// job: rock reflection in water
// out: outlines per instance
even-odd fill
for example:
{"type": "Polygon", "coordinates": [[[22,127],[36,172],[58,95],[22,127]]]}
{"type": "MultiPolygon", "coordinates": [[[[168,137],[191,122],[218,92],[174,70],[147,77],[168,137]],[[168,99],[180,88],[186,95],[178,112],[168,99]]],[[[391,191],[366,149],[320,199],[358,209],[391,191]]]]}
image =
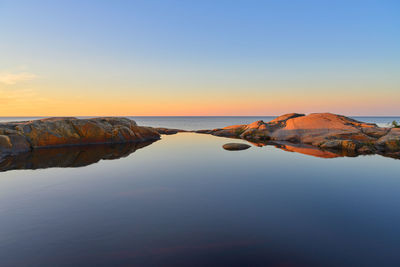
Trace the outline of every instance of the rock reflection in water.
{"type": "Polygon", "coordinates": [[[400,153],[396,152],[390,153],[391,152],[382,153],[384,152],[378,153],[358,153],[354,151],[345,150],[323,149],[311,145],[294,143],[282,141],[253,142],[247,141],[256,146],[260,147],[267,146],[271,145],[282,150],[290,152],[294,152],[316,157],[321,158],[326,158],[349,157],[356,157],[361,155],[378,154],[382,156],[396,159],[400,159],[400,153]]]}
{"type": "Polygon", "coordinates": [[[8,156],[0,160],[0,171],[4,171],[22,169],[39,169],[57,167],[78,167],[87,166],[98,162],[101,160],[109,160],[122,158],[127,156],[139,149],[149,145],[154,142],[150,141],[149,142],[114,144],[93,145],[81,146],[74,146],[54,148],[36,149],[30,152],[19,154],[15,156],[8,156]]]}
{"type": "Polygon", "coordinates": [[[346,155],[339,154],[338,152],[333,152],[325,150],[320,149],[313,146],[301,144],[281,143],[275,143],[274,146],[283,150],[290,152],[294,152],[303,154],[316,157],[323,158],[331,158],[342,157],[346,155]]]}

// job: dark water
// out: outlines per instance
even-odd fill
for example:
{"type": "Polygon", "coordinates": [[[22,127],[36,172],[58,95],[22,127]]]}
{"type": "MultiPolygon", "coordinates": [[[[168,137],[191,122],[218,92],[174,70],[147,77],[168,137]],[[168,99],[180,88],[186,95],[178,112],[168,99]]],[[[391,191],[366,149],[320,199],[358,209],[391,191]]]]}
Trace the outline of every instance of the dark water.
{"type": "MultiPolygon", "coordinates": [[[[41,150],[7,159],[0,167],[8,171],[0,173],[0,266],[400,266],[400,161],[376,155],[372,156],[320,158],[298,153],[288,152],[271,146],[253,147],[247,150],[231,152],[223,150],[221,146],[233,140],[208,135],[180,133],[150,144],[122,146],[100,146],[41,150]]],[[[186,127],[195,127],[189,123],[186,127]]]]}

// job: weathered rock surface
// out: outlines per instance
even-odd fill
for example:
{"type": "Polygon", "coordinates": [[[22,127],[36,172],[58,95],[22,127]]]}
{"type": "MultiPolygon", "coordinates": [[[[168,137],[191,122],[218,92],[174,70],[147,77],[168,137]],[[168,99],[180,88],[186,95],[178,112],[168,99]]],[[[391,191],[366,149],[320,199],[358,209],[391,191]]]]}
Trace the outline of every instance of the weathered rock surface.
{"type": "Polygon", "coordinates": [[[308,115],[293,113],[278,117],[270,122],[257,121],[247,125],[235,125],[219,129],[195,131],[198,133],[203,133],[226,137],[239,138],[254,142],[267,141],[284,141],[296,144],[306,144],[323,149],[334,150],[343,150],[352,153],[361,153],[365,154],[378,153],[391,153],[400,151],[400,129],[396,128],[380,128],[375,124],[362,122],[340,115],[329,113],[316,113],[308,115]]]}
{"type": "Polygon", "coordinates": [[[176,134],[180,132],[187,132],[187,131],[179,129],[173,129],[167,128],[160,127],[156,128],[152,128],[160,134],[165,135],[171,135],[176,134]]]}
{"type": "Polygon", "coordinates": [[[393,152],[395,152],[400,151],[400,128],[392,128],[388,133],[377,140],[376,145],[382,150],[393,152]]]}
{"type": "Polygon", "coordinates": [[[251,146],[246,144],[240,143],[226,143],[228,144],[224,144],[223,147],[226,150],[235,151],[240,150],[244,150],[250,148],[251,146]]]}
{"type": "Polygon", "coordinates": [[[87,119],[79,119],[71,117],[65,118],[52,118],[22,122],[0,123],[0,157],[9,154],[14,154],[29,151],[35,148],[54,147],[77,145],[100,144],[139,142],[157,140],[160,138],[160,134],[152,128],[139,126],[133,121],[126,118],[110,117],[87,119]]]}

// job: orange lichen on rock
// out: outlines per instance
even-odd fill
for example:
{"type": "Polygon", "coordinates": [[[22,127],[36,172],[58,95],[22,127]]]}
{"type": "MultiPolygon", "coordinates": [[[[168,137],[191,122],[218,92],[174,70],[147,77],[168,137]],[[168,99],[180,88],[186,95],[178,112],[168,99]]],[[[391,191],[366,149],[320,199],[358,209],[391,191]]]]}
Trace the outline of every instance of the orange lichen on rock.
{"type": "Polygon", "coordinates": [[[257,121],[247,125],[240,125],[230,126],[220,129],[216,129],[207,131],[203,130],[202,133],[207,133],[220,136],[240,138],[256,142],[269,140],[274,141],[286,141],[294,143],[309,144],[318,147],[323,147],[331,149],[338,149],[348,151],[352,153],[358,151],[368,153],[373,152],[400,151],[400,129],[380,128],[375,124],[362,122],[340,115],[329,113],[315,113],[307,115],[295,113],[291,113],[277,117],[269,122],[257,121]]]}
{"type": "Polygon", "coordinates": [[[314,129],[318,129],[341,130],[353,130],[360,127],[376,127],[376,124],[365,123],[359,122],[350,118],[343,116],[330,113],[314,113],[308,115],[294,118],[287,120],[285,129],[288,130],[303,129],[301,130],[314,129]]]}
{"type": "Polygon", "coordinates": [[[27,151],[31,150],[32,148],[53,147],[72,145],[118,143],[137,142],[156,140],[160,138],[159,133],[150,127],[140,127],[132,120],[125,118],[111,117],[87,119],[80,119],[68,117],[69,118],[53,118],[21,122],[0,124],[0,154],[27,151]]]}

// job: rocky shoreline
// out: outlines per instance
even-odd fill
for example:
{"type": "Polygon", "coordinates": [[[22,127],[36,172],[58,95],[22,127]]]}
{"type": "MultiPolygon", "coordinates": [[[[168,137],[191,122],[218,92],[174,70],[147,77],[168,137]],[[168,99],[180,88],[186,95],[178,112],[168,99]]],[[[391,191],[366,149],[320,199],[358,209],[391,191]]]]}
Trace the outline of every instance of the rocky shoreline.
{"type": "Polygon", "coordinates": [[[9,155],[14,155],[25,152],[32,151],[33,149],[82,145],[101,144],[111,144],[153,141],[160,139],[160,134],[153,128],[139,126],[132,120],[126,118],[114,117],[108,117],[88,119],[79,119],[70,117],[64,118],[52,118],[20,122],[0,123],[0,158],[9,155]]]}
{"type": "Polygon", "coordinates": [[[8,156],[31,151],[38,148],[44,148],[101,144],[113,144],[136,143],[159,140],[162,133],[168,135],[183,132],[192,132],[245,140],[258,146],[272,145],[285,150],[322,157],[353,156],[368,154],[378,154],[395,158],[400,158],[400,128],[391,128],[379,127],[375,124],[362,122],[340,115],[329,113],[315,113],[307,115],[293,113],[280,116],[268,122],[257,121],[250,124],[236,125],[208,130],[189,131],[178,129],[158,128],[139,126],[133,120],[119,117],[108,117],[88,119],[79,119],[71,117],[63,118],[52,118],[21,122],[0,123],[0,159],[8,156]]]}
{"type": "Polygon", "coordinates": [[[296,148],[300,145],[306,145],[317,149],[336,152],[340,151],[348,155],[371,154],[377,154],[386,155],[393,157],[400,158],[400,128],[387,128],[379,127],[375,124],[362,122],[340,115],[329,113],[314,113],[308,115],[293,113],[280,116],[268,122],[261,121],[257,121],[247,125],[236,125],[210,130],[198,130],[197,133],[208,134],[225,137],[243,139],[261,145],[270,143],[274,145],[283,142],[294,144],[296,148]]]}

